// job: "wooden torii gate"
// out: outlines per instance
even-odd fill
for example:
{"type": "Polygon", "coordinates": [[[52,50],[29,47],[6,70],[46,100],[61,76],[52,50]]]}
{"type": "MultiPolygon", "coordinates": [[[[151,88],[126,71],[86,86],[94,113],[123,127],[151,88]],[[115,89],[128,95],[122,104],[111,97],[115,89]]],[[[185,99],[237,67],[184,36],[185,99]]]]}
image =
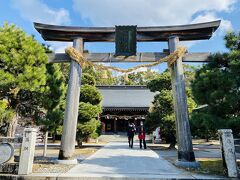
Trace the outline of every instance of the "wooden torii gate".
{"type": "MultiPolygon", "coordinates": [[[[59,26],[36,23],[34,23],[34,27],[42,36],[45,41],[58,41],[73,42],[73,47],[79,52],[83,53],[86,59],[93,62],[153,62],[167,56],[170,53],[175,51],[179,45],[179,41],[203,40],[211,38],[212,35],[220,25],[220,20],[209,22],[196,24],[192,24],[176,26],[141,27],[137,27],[137,42],[159,42],[163,41],[168,42],[169,52],[137,53],[136,56],[122,57],[116,57],[111,53],[84,53],[84,47],[84,42],[115,42],[115,27],[83,27],[59,26]]],[[[177,60],[170,69],[172,82],[172,90],[174,102],[174,109],[176,120],[178,151],[178,159],[176,162],[177,165],[190,167],[197,167],[193,150],[192,141],[189,123],[189,118],[188,111],[185,88],[184,72],[182,62],[207,62],[210,53],[188,53],[182,58],[177,60]]],[[[59,154],[59,160],[72,160],[75,149],[75,143],[79,102],[82,70],[79,64],[63,53],[59,53],[49,55],[49,62],[54,63],[71,62],[69,77],[67,97],[64,120],[63,132],[61,142],[61,148],[59,154]]],[[[70,163],[76,163],[76,161],[70,161],[70,163]]]]}

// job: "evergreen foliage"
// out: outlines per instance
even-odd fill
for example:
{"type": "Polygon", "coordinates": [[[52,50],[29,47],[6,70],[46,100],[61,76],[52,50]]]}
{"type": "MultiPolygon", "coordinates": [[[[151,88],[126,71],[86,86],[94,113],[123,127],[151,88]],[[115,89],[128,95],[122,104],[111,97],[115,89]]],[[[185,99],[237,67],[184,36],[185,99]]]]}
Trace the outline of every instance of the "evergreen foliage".
{"type": "Polygon", "coordinates": [[[46,80],[46,84],[44,87],[44,91],[40,94],[38,95],[40,96],[39,101],[41,102],[43,109],[44,107],[45,115],[43,116],[38,118],[38,122],[36,122],[40,125],[44,125],[43,130],[44,131],[49,131],[53,136],[53,141],[55,141],[55,138],[57,134],[57,129],[62,126],[63,122],[64,114],[65,103],[66,91],[66,85],[64,80],[64,76],[58,64],[47,64],[46,66],[47,70],[46,75],[47,76],[46,80]]]}
{"type": "Polygon", "coordinates": [[[0,29],[0,100],[5,100],[7,103],[7,109],[15,113],[11,120],[9,120],[7,134],[4,135],[14,136],[15,130],[19,116],[32,116],[38,112],[39,106],[38,101],[32,97],[38,92],[42,92],[42,87],[46,82],[46,77],[45,73],[46,71],[47,55],[45,54],[45,50],[42,45],[37,42],[32,36],[28,36],[23,30],[19,28],[14,25],[10,25],[6,23],[0,29]]]}
{"type": "Polygon", "coordinates": [[[240,80],[240,34],[235,33],[231,32],[225,36],[226,46],[230,51],[227,53],[217,53],[211,56],[209,64],[204,65],[201,69],[197,70],[196,74],[195,79],[192,84],[192,88],[194,97],[196,101],[200,104],[206,104],[209,106],[201,111],[195,113],[192,117],[192,127],[198,134],[199,136],[203,137],[207,130],[212,137],[216,136],[217,129],[222,128],[230,128],[233,130],[233,134],[237,137],[240,137],[240,133],[239,129],[240,123],[240,80]],[[198,133],[202,132],[200,136],[198,133]],[[201,126],[197,125],[201,124],[201,126]]]}
{"type": "MultiPolygon", "coordinates": [[[[176,142],[176,129],[174,111],[172,92],[170,71],[166,70],[166,71],[162,73],[156,78],[150,81],[147,85],[148,88],[153,92],[160,92],[154,96],[153,106],[150,109],[145,122],[146,126],[148,129],[148,131],[152,131],[156,129],[158,127],[160,127],[161,131],[161,137],[168,143],[170,143],[170,147],[174,147],[176,142]]],[[[192,95],[191,90],[188,85],[186,88],[187,100],[189,112],[192,112],[192,109],[196,107],[196,102],[192,99],[192,95]]],[[[185,67],[186,85],[190,83],[187,81],[193,77],[194,71],[190,66],[183,66],[185,67]]]]}
{"type": "Polygon", "coordinates": [[[92,138],[96,138],[100,135],[98,130],[101,124],[98,118],[98,117],[102,110],[100,104],[102,100],[102,96],[99,90],[94,86],[95,84],[95,80],[92,75],[91,75],[85,71],[85,73],[83,73],[83,79],[84,85],[81,86],[80,100],[79,109],[77,136],[78,147],[79,146],[81,146],[83,141],[87,141],[90,137],[92,138]]]}

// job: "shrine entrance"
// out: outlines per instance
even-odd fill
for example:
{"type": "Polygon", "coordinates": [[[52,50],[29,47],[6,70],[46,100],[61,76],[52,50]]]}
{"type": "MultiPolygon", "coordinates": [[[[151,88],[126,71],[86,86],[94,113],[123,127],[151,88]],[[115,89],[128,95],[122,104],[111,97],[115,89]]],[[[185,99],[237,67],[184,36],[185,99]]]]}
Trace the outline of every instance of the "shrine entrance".
{"type": "MultiPolygon", "coordinates": [[[[68,88],[67,99],[64,120],[63,131],[61,143],[61,148],[59,154],[59,160],[67,160],[73,163],[78,161],[72,159],[75,149],[75,142],[80,92],[82,70],[81,65],[87,64],[102,69],[108,69],[110,68],[94,64],[94,62],[152,62],[149,66],[155,65],[168,60],[169,69],[171,74],[172,84],[172,89],[174,104],[174,111],[176,119],[177,140],[178,148],[178,159],[175,163],[180,166],[191,167],[197,167],[198,165],[195,160],[195,156],[193,151],[192,140],[188,118],[188,110],[186,98],[183,62],[207,62],[210,53],[186,53],[182,51],[179,42],[181,41],[204,40],[209,39],[219,26],[221,21],[213,21],[204,23],[175,26],[135,27],[137,26],[95,27],[82,27],[60,26],[34,23],[34,26],[46,41],[58,41],[73,42],[73,48],[67,50],[68,55],[64,53],[49,55],[49,63],[71,62],[70,68],[68,88]],[[84,53],[84,42],[116,42],[116,53],[84,53]],[[168,42],[169,49],[163,52],[143,53],[136,52],[136,42],[168,42]]],[[[121,70],[113,67],[110,69],[124,72],[128,72],[135,69],[125,70],[121,70]]]]}
{"type": "Polygon", "coordinates": [[[144,121],[156,93],[151,92],[146,86],[113,85],[111,86],[97,86],[103,97],[102,104],[102,112],[99,117],[102,124],[102,134],[116,134],[125,132],[126,135],[128,123],[129,121],[135,123],[136,127],[140,125],[140,121],[144,121]]]}

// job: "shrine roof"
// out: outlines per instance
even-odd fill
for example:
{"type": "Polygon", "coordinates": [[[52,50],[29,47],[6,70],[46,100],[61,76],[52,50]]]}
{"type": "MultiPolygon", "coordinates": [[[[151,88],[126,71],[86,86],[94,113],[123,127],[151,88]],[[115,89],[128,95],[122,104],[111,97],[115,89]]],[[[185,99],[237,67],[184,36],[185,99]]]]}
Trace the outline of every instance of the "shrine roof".
{"type": "Polygon", "coordinates": [[[103,99],[102,103],[103,109],[112,110],[133,110],[131,109],[147,110],[151,105],[153,100],[156,93],[151,92],[146,86],[127,86],[123,85],[125,86],[97,86],[103,96],[103,99]]]}
{"type": "MultiPolygon", "coordinates": [[[[157,26],[141,27],[137,27],[137,42],[160,41],[168,41],[170,36],[178,36],[180,40],[184,41],[209,39],[219,26],[221,21],[217,19],[217,21],[193,24],[182,25],[168,26],[157,26]]],[[[45,24],[37,23],[35,21],[34,25],[35,29],[41,34],[44,40],[53,41],[72,41],[77,38],[83,38],[85,42],[115,42],[115,27],[88,27],[66,26],[62,26],[45,24]]]]}

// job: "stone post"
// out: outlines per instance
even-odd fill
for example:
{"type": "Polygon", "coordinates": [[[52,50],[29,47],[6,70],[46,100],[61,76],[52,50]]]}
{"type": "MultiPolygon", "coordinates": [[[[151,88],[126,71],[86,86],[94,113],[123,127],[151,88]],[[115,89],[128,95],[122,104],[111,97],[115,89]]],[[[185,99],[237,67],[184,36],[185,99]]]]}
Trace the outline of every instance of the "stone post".
{"type": "Polygon", "coordinates": [[[20,156],[19,167],[18,174],[22,175],[26,175],[32,173],[32,169],[34,158],[35,147],[36,141],[36,134],[37,130],[34,128],[25,128],[24,131],[23,140],[21,148],[21,152],[20,156]]]}
{"type": "MultiPolygon", "coordinates": [[[[77,160],[72,158],[74,154],[75,148],[76,137],[77,121],[78,116],[79,100],[80,96],[81,78],[82,71],[81,67],[76,61],[72,60],[71,62],[70,69],[69,80],[68,85],[67,100],[66,104],[64,120],[62,137],[61,142],[61,148],[59,154],[59,163],[76,164],[77,160]],[[68,160],[69,161],[64,161],[64,160],[68,160]]],[[[75,49],[79,52],[83,53],[83,43],[84,43],[82,38],[78,38],[74,40],[73,45],[75,49]]]]}
{"type": "Polygon", "coordinates": [[[48,137],[48,131],[45,132],[44,141],[44,145],[43,156],[46,157],[47,153],[48,137]]]}
{"type": "MultiPolygon", "coordinates": [[[[183,68],[182,59],[178,59],[170,68],[171,78],[172,89],[174,105],[174,110],[176,121],[176,132],[178,147],[178,160],[176,161],[176,165],[184,167],[195,168],[199,167],[199,162],[198,164],[195,160],[195,156],[193,150],[191,134],[190,130],[189,119],[187,101],[185,89],[185,83],[184,72],[183,68]]],[[[174,52],[177,48],[179,44],[179,38],[175,36],[173,36],[169,38],[169,47],[170,53],[174,52]]]]}
{"type": "Polygon", "coordinates": [[[232,132],[232,130],[230,129],[222,129],[218,130],[220,141],[222,155],[223,163],[224,167],[227,169],[228,177],[238,177],[238,170],[236,162],[235,148],[234,143],[232,132]]]}

